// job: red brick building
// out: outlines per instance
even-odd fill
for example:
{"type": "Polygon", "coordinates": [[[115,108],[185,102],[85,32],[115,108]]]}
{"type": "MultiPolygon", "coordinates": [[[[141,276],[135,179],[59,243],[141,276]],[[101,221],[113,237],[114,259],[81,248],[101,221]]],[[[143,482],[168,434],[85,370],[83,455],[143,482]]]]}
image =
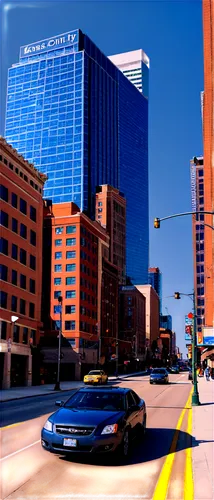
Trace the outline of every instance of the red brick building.
{"type": "Polygon", "coordinates": [[[3,138],[0,138],[1,201],[1,252],[0,256],[1,272],[1,291],[0,304],[1,338],[0,343],[1,371],[2,388],[8,388],[15,385],[32,385],[32,360],[30,344],[36,346],[39,342],[41,326],[41,296],[42,274],[42,241],[43,207],[42,193],[45,177],[40,173],[10,146],[6,142],[3,138]],[[18,318],[13,324],[10,319],[18,318]]]}
{"type": "Polygon", "coordinates": [[[102,185],[97,188],[96,199],[96,219],[106,230],[110,238],[109,259],[118,269],[119,275],[119,280],[120,284],[125,284],[126,280],[126,201],[123,195],[119,191],[119,190],[109,185],[102,185]]]}
{"type": "Polygon", "coordinates": [[[119,341],[119,350],[120,354],[126,353],[129,354],[133,354],[135,358],[139,358],[140,360],[144,360],[146,343],[146,299],[142,293],[134,286],[122,286],[120,292],[120,314],[119,341]]]}
{"type": "MultiPolygon", "coordinates": [[[[214,211],[214,4],[213,0],[203,0],[203,22],[204,44],[204,88],[203,111],[203,128],[204,150],[204,211],[214,211]]],[[[205,326],[209,326],[214,328],[214,231],[205,225],[204,230],[205,252],[204,258],[205,274],[205,326]]],[[[205,223],[214,226],[214,217],[211,215],[205,215],[205,223]]]]}

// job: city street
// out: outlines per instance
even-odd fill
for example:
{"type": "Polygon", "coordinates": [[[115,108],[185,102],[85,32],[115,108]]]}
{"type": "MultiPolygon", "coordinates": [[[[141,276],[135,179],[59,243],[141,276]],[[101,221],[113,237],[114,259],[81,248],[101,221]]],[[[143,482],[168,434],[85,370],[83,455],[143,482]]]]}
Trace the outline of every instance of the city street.
{"type": "MultiPolygon", "coordinates": [[[[97,499],[101,500],[126,499],[150,499],[161,500],[166,498],[172,500],[188,499],[187,480],[190,470],[188,448],[191,444],[189,430],[191,433],[190,418],[191,412],[188,400],[192,385],[187,379],[187,373],[176,375],[170,375],[170,384],[166,386],[150,386],[148,377],[134,377],[118,382],[121,386],[133,388],[146,401],[148,421],[146,438],[143,443],[135,443],[128,464],[124,466],[120,465],[110,465],[99,458],[82,458],[73,457],[69,459],[51,454],[43,450],[40,443],[40,433],[42,425],[51,411],[55,409],[53,401],[57,399],[67,399],[68,393],[64,394],[61,398],[57,395],[43,396],[26,400],[4,403],[4,422],[11,422],[11,416],[14,411],[14,419],[20,423],[3,427],[1,440],[2,446],[1,454],[2,480],[2,499],[42,499],[97,499]],[[23,415],[26,409],[26,421],[23,421],[23,415]]],[[[196,445],[193,439],[192,446],[196,445]]]]}

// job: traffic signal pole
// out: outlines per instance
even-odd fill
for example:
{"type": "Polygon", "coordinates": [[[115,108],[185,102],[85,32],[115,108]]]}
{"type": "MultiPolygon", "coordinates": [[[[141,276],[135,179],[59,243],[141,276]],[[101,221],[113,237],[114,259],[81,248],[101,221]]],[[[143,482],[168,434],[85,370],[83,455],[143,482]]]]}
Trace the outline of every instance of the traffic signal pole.
{"type": "Polygon", "coordinates": [[[193,322],[192,343],[192,365],[193,385],[192,402],[192,406],[196,406],[200,405],[198,389],[197,370],[197,333],[196,312],[196,306],[195,291],[193,294],[193,322]]]}

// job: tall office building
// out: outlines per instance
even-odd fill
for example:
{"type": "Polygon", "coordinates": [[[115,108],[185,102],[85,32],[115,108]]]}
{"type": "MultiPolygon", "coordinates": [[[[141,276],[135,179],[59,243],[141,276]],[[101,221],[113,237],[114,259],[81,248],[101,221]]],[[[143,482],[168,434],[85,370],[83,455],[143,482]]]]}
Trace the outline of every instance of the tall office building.
{"type": "Polygon", "coordinates": [[[162,273],[161,273],[159,268],[157,267],[152,267],[154,268],[149,268],[148,278],[148,282],[155,290],[159,297],[160,305],[160,315],[162,312],[162,273]]]}
{"type": "MultiPolygon", "coordinates": [[[[213,0],[203,0],[203,21],[204,43],[204,91],[203,114],[203,127],[204,149],[204,210],[214,212],[214,59],[213,55],[214,51],[214,4],[213,0]]],[[[205,326],[214,327],[214,232],[209,227],[205,226],[204,231],[205,247],[204,264],[206,272],[205,277],[205,326]]],[[[205,223],[214,227],[214,215],[205,215],[205,223]]]]}
{"type": "MultiPolygon", "coordinates": [[[[148,278],[149,231],[148,224],[148,99],[135,88],[122,73],[94,44],[88,37],[78,29],[52,38],[21,47],[19,62],[9,69],[8,77],[6,123],[6,138],[22,155],[48,176],[48,180],[45,186],[44,195],[55,203],[63,203],[72,201],[78,205],[81,211],[87,211],[90,216],[94,218],[96,185],[108,184],[120,189],[125,195],[127,202],[127,272],[135,282],[146,283],[148,278]]],[[[146,86],[141,90],[147,96],[146,86]]]]}
{"type": "MultiPolygon", "coordinates": [[[[197,214],[193,220],[192,226],[193,236],[193,252],[194,274],[194,287],[196,296],[197,318],[197,332],[202,332],[202,328],[205,323],[205,279],[207,272],[205,269],[205,256],[206,250],[204,234],[205,230],[204,222],[205,214],[197,214]]],[[[195,157],[190,162],[191,187],[192,211],[205,211],[204,205],[205,201],[204,196],[204,166],[203,157],[195,157]]],[[[209,277],[211,273],[211,268],[209,271],[209,277]]]]}
{"type": "Polygon", "coordinates": [[[140,50],[136,50],[111,56],[109,58],[123,73],[131,82],[144,96],[148,98],[149,87],[148,83],[149,79],[149,67],[150,63],[148,57],[142,49],[138,49],[140,50]]]}

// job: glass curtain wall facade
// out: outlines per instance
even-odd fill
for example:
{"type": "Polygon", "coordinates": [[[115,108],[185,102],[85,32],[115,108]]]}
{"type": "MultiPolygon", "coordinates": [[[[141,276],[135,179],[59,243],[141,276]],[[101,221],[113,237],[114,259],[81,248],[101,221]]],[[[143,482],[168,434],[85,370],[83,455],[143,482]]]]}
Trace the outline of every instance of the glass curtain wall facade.
{"type": "Polygon", "coordinates": [[[124,192],[127,202],[127,252],[128,274],[133,277],[135,282],[146,283],[148,278],[148,140],[148,102],[109,59],[100,51],[90,39],[79,30],[61,35],[20,48],[20,62],[9,68],[8,79],[5,137],[13,147],[37,168],[48,176],[44,191],[44,197],[51,199],[53,203],[62,203],[72,201],[93,218],[95,211],[95,201],[96,185],[109,184],[124,192]]]}

